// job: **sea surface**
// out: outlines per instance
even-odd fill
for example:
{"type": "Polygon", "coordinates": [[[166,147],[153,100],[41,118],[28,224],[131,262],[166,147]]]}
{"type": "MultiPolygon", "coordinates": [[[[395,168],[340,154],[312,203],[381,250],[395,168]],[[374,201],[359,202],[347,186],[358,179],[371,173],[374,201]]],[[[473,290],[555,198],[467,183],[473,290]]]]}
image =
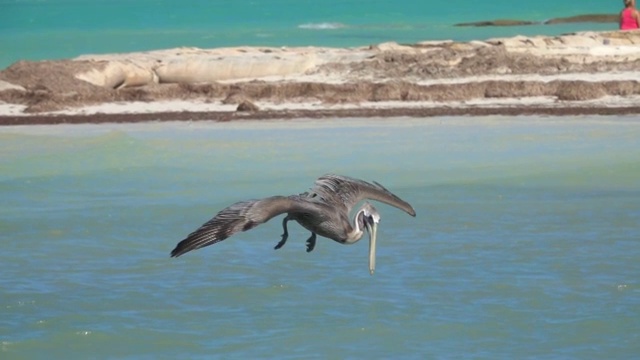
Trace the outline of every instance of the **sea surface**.
{"type": "Polygon", "coordinates": [[[495,0],[480,2],[473,0],[425,1],[405,0],[183,0],[0,0],[0,69],[20,60],[35,60],[68,58],[90,53],[128,52],[190,46],[208,48],[251,45],[256,46],[320,46],[343,47],[365,46],[390,41],[402,43],[414,43],[419,41],[451,39],[464,41],[516,35],[550,35],[576,31],[617,29],[617,24],[582,23],[578,24],[473,28],[452,26],[457,23],[498,19],[517,19],[541,22],[550,18],[597,13],[618,13],[622,8],[622,1],[586,0],[541,0],[517,3],[512,0],[495,0]]]}
{"type": "Polygon", "coordinates": [[[448,117],[424,119],[405,118],[273,121],[30,126],[0,127],[0,359],[199,359],[365,359],[633,359],[640,353],[640,121],[637,117],[448,117]],[[172,259],[168,254],[178,241],[226,206],[240,200],[305,192],[319,175],[332,172],[379,182],[415,207],[415,219],[390,206],[375,203],[381,213],[376,274],[369,276],[366,239],[348,247],[320,237],[314,252],[305,253],[306,231],[292,222],[289,241],[281,250],[273,250],[282,232],[280,217],[215,245],[172,259]]]}

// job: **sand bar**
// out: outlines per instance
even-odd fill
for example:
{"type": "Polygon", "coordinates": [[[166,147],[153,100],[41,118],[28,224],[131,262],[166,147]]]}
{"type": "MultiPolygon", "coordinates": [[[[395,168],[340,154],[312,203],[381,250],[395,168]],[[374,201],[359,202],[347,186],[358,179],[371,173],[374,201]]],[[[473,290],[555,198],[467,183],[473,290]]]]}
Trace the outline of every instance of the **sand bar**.
{"type": "Polygon", "coordinates": [[[89,55],[59,61],[18,62],[0,72],[0,124],[111,122],[129,122],[163,120],[231,120],[312,117],[487,115],[491,114],[514,115],[539,114],[567,115],[588,114],[639,114],[640,107],[640,31],[619,32],[573,33],[559,36],[515,37],[466,42],[432,41],[413,44],[386,43],[356,48],[332,48],[310,47],[288,48],[244,47],[211,49],[181,48],[136,53],[89,55]]]}

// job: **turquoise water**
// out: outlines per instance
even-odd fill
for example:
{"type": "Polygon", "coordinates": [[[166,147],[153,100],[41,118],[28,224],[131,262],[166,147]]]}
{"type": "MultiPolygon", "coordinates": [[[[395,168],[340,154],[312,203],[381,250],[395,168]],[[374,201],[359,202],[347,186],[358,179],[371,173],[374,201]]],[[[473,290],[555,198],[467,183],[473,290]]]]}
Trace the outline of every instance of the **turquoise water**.
{"type": "Polygon", "coordinates": [[[617,13],[622,7],[622,1],[585,0],[578,2],[571,0],[542,0],[526,3],[516,3],[511,0],[494,0],[480,4],[473,0],[427,1],[338,0],[233,0],[0,0],[0,69],[22,59],[36,60],[75,57],[82,54],[138,51],[185,46],[208,48],[227,46],[257,45],[272,46],[364,46],[388,41],[405,42],[440,39],[468,40],[500,36],[554,34],[586,30],[605,30],[616,29],[616,24],[581,24],[542,26],[475,28],[453,27],[454,23],[503,18],[512,18],[537,21],[586,13],[617,13]]]}
{"type": "Polygon", "coordinates": [[[82,359],[91,358],[431,358],[518,359],[535,358],[630,359],[640,352],[640,139],[640,123],[636,118],[612,117],[544,118],[477,118],[297,121],[0,127],[0,240],[4,248],[0,255],[0,359],[49,358],[82,359]],[[369,277],[366,240],[347,247],[321,238],[312,254],[304,252],[307,232],[292,224],[289,243],[279,251],[272,250],[282,234],[279,219],[215,245],[172,260],[168,254],[177,242],[225,206],[239,200],[306,191],[316,177],[328,171],[378,181],[412,204],[418,213],[416,219],[386,205],[377,205],[382,214],[376,275],[369,277]]]}

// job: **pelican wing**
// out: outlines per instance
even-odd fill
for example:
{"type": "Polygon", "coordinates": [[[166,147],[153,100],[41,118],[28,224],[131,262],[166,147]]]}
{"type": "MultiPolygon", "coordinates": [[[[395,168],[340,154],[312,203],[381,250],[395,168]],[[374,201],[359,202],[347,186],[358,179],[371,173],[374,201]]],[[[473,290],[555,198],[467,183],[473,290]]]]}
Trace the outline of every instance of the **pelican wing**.
{"type": "Polygon", "coordinates": [[[226,239],[235,233],[250,230],[258,225],[266,222],[272,218],[283,213],[298,210],[307,203],[302,201],[296,196],[274,196],[268,198],[257,200],[251,200],[238,202],[220,211],[217,215],[190,234],[183,240],[179,242],[171,252],[171,257],[177,257],[190,251],[214,244],[226,239]]]}
{"type": "Polygon", "coordinates": [[[379,201],[395,207],[404,211],[412,216],[416,215],[415,211],[411,205],[392,193],[380,184],[376,182],[371,183],[358,179],[332,174],[327,174],[317,179],[314,186],[311,190],[311,194],[318,196],[326,203],[335,206],[343,206],[348,214],[354,206],[361,201],[367,199],[379,201]]]}

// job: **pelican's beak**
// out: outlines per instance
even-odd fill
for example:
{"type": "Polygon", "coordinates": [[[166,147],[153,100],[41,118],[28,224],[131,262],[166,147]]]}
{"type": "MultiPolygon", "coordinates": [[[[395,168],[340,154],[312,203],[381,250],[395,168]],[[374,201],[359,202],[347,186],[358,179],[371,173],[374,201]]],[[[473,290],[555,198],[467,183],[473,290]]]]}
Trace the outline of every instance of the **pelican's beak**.
{"type": "Polygon", "coordinates": [[[373,275],[375,269],[376,251],[376,246],[377,226],[377,222],[372,221],[371,224],[368,220],[364,222],[369,233],[370,242],[369,247],[369,266],[370,274],[373,275]]]}

